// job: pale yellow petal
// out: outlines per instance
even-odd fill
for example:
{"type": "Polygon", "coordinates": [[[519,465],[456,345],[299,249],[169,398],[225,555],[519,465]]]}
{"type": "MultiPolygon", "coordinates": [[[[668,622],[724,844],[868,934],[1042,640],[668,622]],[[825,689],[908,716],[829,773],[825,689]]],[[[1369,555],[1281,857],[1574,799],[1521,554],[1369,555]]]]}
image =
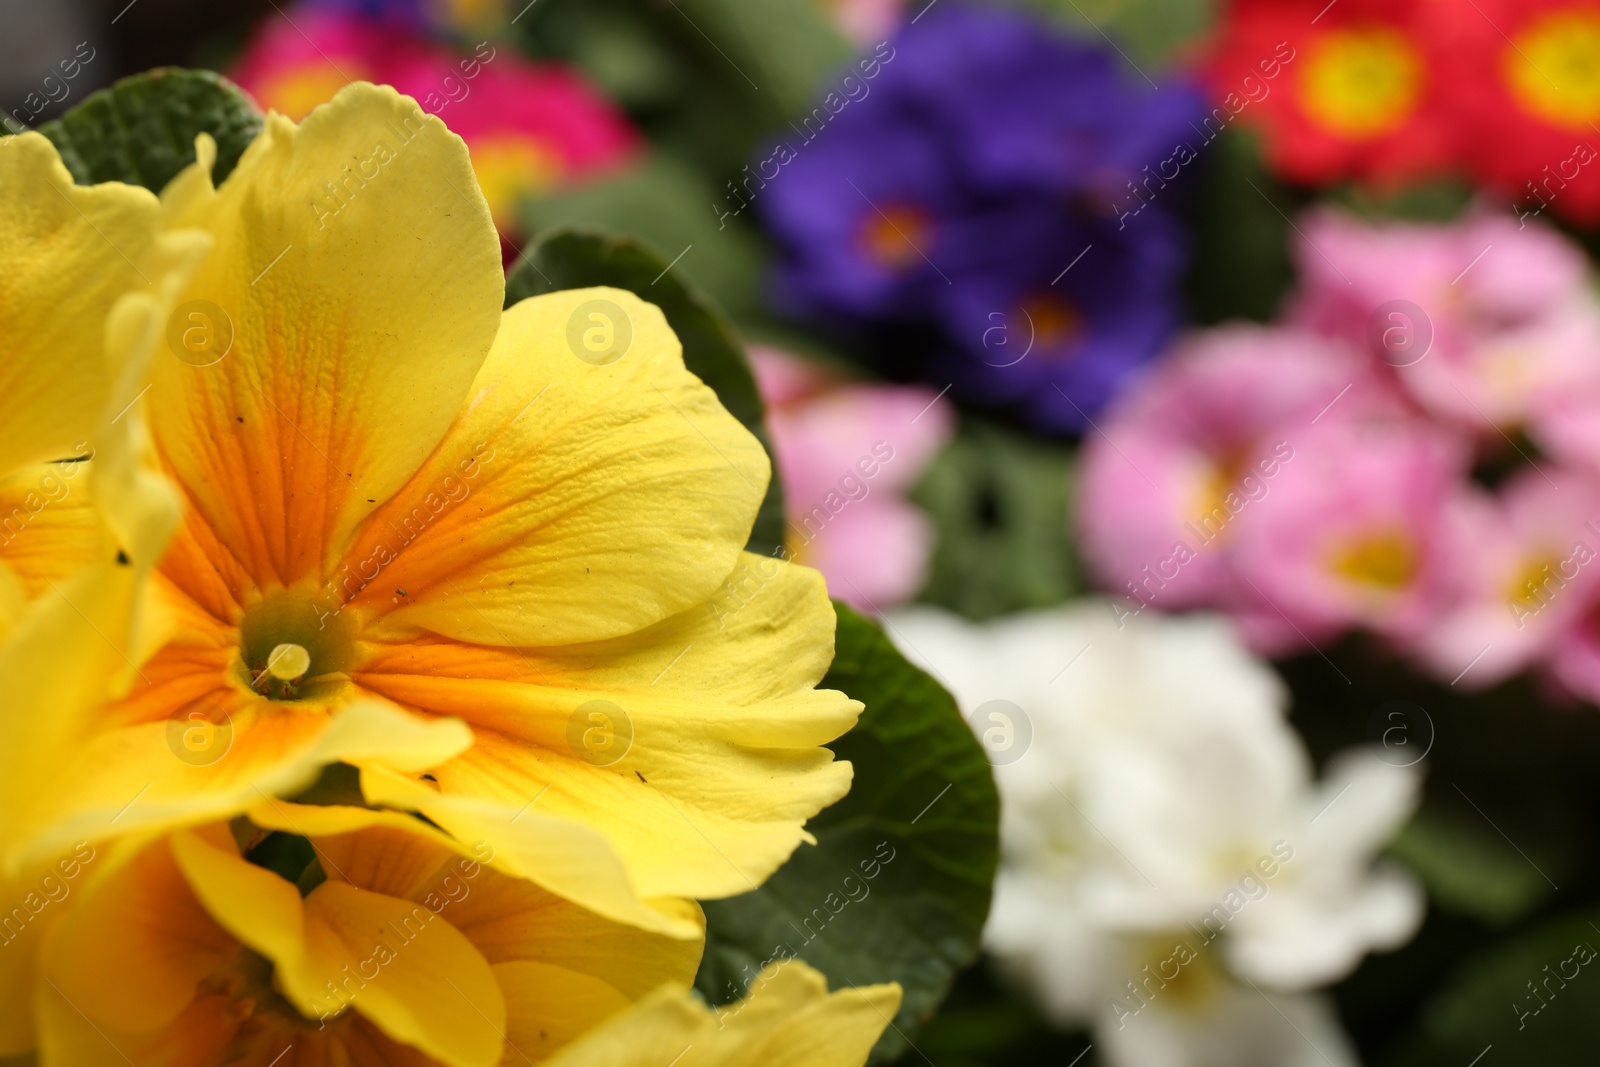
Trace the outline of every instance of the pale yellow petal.
{"type": "MultiPolygon", "coordinates": [[[[353,679],[363,688],[420,711],[459,716],[472,725],[477,739],[472,750],[431,772],[444,794],[490,800],[516,811],[538,798],[533,810],[598,831],[621,859],[639,896],[713,899],[758,887],[807,838],[804,822],[848,791],[852,769],[822,746],[853,727],[861,706],[841,693],[815,689],[831,661],[835,616],[820,576],[814,570],[747,555],[713,600],[646,630],[610,641],[548,649],[497,649],[413,636],[378,645],[353,679]]],[[[493,819],[482,832],[497,840],[493,819]]]]}
{"type": "Polygon", "coordinates": [[[23,465],[66,458],[97,429],[110,395],[111,368],[104,345],[107,318],[117,300],[129,291],[152,283],[144,263],[155,238],[159,207],[153,193],[117,182],[87,187],[76,186],[49,140],[31,132],[5,139],[0,156],[0,199],[7,205],[0,217],[0,364],[0,472],[9,472],[23,465]]]}
{"type": "Polygon", "coordinates": [[[754,980],[749,998],[712,1014],[682,987],[668,986],[565,1048],[548,1062],[548,1067],[657,1067],[666,1059],[685,1067],[860,1067],[900,1004],[901,992],[897,985],[862,987],[829,994],[824,977],[802,963],[794,961],[770,967],[754,980]]]}
{"type": "Polygon", "coordinates": [[[585,288],[525,300],[506,312],[498,336],[461,417],[417,476],[365,525],[345,565],[364,576],[381,564],[383,574],[356,601],[389,610],[396,588],[407,591],[395,619],[460,639],[489,644],[554,645],[625,635],[705,601],[728,574],[747,539],[769,477],[769,463],[759,443],[683,365],[681,346],[658,308],[623,290],[585,288]],[[631,339],[618,360],[600,365],[578,357],[573,346],[592,313],[617,324],[631,339]]]}
{"type": "Polygon", "coordinates": [[[228,754],[211,764],[198,765],[176,758],[177,737],[184,724],[160,722],[118,729],[95,736],[65,765],[32,772],[41,792],[47,777],[56,783],[34,808],[20,860],[46,859],[79,839],[94,842],[118,833],[154,833],[166,828],[195,825],[234,815],[275,796],[291,794],[310,785],[323,767],[336,762],[361,763],[413,772],[448,761],[472,744],[471,731],[459,721],[413,716],[381,701],[361,701],[335,711],[290,712],[287,705],[255,721],[236,723],[228,754]]]}

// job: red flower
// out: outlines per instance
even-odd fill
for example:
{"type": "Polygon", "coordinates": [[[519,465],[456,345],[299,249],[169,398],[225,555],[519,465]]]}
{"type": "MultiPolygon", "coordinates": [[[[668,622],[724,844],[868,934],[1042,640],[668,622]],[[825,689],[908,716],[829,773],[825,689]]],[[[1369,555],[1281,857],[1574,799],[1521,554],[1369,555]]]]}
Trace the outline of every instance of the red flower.
{"type": "Polygon", "coordinates": [[[1354,177],[1386,184],[1445,171],[1453,161],[1454,137],[1436,38],[1429,31],[1431,0],[1234,0],[1230,0],[1208,66],[1208,76],[1219,102],[1207,130],[1236,119],[1263,132],[1268,161],[1290,180],[1316,185],[1354,177]]]}
{"type": "Polygon", "coordinates": [[[1595,0],[1473,0],[1474,4],[1438,14],[1436,31],[1447,59],[1442,76],[1451,84],[1463,134],[1462,151],[1470,168],[1484,185],[1511,198],[1521,213],[1542,213],[1545,207],[1579,222],[1600,222],[1600,34],[1600,3],[1595,0]]]}

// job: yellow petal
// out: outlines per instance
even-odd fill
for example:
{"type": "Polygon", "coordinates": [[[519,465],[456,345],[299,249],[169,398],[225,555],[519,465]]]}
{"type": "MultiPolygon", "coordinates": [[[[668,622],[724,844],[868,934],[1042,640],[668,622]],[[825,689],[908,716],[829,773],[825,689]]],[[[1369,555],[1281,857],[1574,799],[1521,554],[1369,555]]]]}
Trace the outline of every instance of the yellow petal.
{"type": "Polygon", "coordinates": [[[508,1003],[508,1055],[510,1063],[540,1062],[566,1044],[631,1006],[632,1002],[616,988],[598,978],[532,961],[519,961],[494,965],[494,972],[508,1003]]]}
{"type": "MultiPolygon", "coordinates": [[[[66,462],[25,466],[0,479],[0,557],[20,581],[22,596],[31,601],[94,559],[113,554],[99,513],[91,499],[87,462],[66,462]]],[[[86,457],[91,450],[88,440],[77,442],[73,454],[86,457]]]]}
{"type": "Polygon", "coordinates": [[[454,1067],[493,1067],[502,1060],[507,1006],[493,971],[471,943],[455,928],[420,905],[363,890],[331,879],[305,898],[312,949],[305,978],[315,985],[323,1012],[335,1010],[345,1002],[393,1039],[413,1046],[454,1067]],[[330,981],[348,997],[348,1002],[325,991],[330,981]]]}
{"type": "Polygon", "coordinates": [[[624,635],[705,601],[727,576],[748,536],[769,477],[768,461],[758,442],[683,365],[681,346],[659,309],[620,289],[588,289],[551,293],[509,308],[463,415],[409,485],[367,523],[345,563],[361,575],[394,556],[360,600],[387,609],[397,588],[408,592],[395,621],[482,644],[558,645],[624,635]],[[589,315],[614,324],[613,342],[628,338],[627,350],[614,362],[599,366],[578,356],[589,315]]]}
{"type": "Polygon", "coordinates": [[[0,155],[0,197],[8,207],[0,217],[0,341],[6,357],[0,361],[0,473],[26,464],[65,458],[95,431],[110,395],[110,371],[104,344],[107,317],[121,295],[152,281],[141,268],[154,240],[159,207],[154,195],[141,188],[115,183],[77,187],[48,139],[31,132],[6,139],[0,155]]]}
{"type": "MultiPolygon", "coordinates": [[[[853,726],[861,706],[840,693],[813,689],[831,662],[834,613],[816,571],[748,555],[734,577],[709,603],[622,639],[551,649],[498,649],[418,638],[376,646],[354,680],[363,688],[420,711],[460,716],[472,725],[477,740],[471,751],[432,772],[444,794],[491,800],[516,812],[538,798],[533,811],[594,829],[616,850],[639,896],[711,899],[749,891],[767,878],[805,840],[804,821],[848,792],[852,768],[821,747],[853,726]]],[[[480,832],[497,845],[508,824],[491,819],[480,832]]],[[[568,896],[578,889],[541,883],[568,896]]]]}
{"type": "Polygon", "coordinates": [[[299,126],[273,115],[220,189],[213,190],[208,176],[215,147],[202,143],[200,161],[173,181],[164,198],[168,223],[200,228],[215,238],[215,249],[181,295],[177,312],[195,315],[187,357],[158,360],[150,399],[155,440],[174,477],[188,489],[195,514],[261,588],[288,584],[322,569],[353,525],[399,488],[433,450],[456,415],[497,330],[504,289],[498,240],[462,141],[410,100],[387,88],[356,83],[316,110],[299,126]]]}
{"type": "Polygon", "coordinates": [[[191,833],[173,834],[172,849],[191,888],[213,917],[229,932],[274,963],[276,981],[304,1017],[328,1019],[352,1008],[394,1040],[416,1047],[454,1067],[490,1067],[500,1061],[505,1021],[505,1003],[488,963],[450,924],[411,902],[364,890],[335,879],[324,883],[303,900],[293,884],[191,833]]]}
{"type": "Polygon", "coordinates": [[[158,722],[109,731],[86,743],[72,763],[49,769],[49,776],[69,785],[53,789],[50,802],[39,806],[19,860],[46,859],[78,840],[96,842],[114,834],[147,833],[229,817],[277,795],[291,794],[310,785],[322,768],[334,762],[362,763],[413,772],[447,761],[472,744],[471,732],[461,722],[412,716],[382,701],[360,701],[334,712],[292,711],[287,703],[252,722],[237,724],[228,754],[210,765],[194,765],[175,757],[173,724],[158,722]]]}
{"type": "Polygon", "coordinates": [[[239,950],[234,938],[216,923],[191,893],[171,849],[163,841],[142,851],[107,877],[95,878],[81,887],[52,936],[45,970],[63,997],[89,1012],[94,1022],[111,1030],[138,1032],[164,1027],[183,1013],[195,998],[197,983],[220,970],[239,950]]]}
{"type": "Polygon", "coordinates": [[[897,1009],[902,995],[898,984],[863,987],[828,994],[824,977],[802,963],[794,961],[767,968],[753,983],[749,998],[712,1014],[681,987],[668,986],[613,1020],[570,1045],[548,1061],[548,1067],[654,1067],[676,1056],[679,1067],[860,1067],[897,1009]]]}
{"type": "Polygon", "coordinates": [[[681,940],[703,940],[703,920],[685,914],[677,902],[642,899],[628,879],[625,869],[601,836],[569,820],[553,818],[524,805],[514,808],[476,798],[441,795],[421,784],[379,768],[363,768],[361,785],[368,801],[419,812],[460,840],[486,843],[494,849],[497,868],[523,878],[618,923],[681,940]]]}

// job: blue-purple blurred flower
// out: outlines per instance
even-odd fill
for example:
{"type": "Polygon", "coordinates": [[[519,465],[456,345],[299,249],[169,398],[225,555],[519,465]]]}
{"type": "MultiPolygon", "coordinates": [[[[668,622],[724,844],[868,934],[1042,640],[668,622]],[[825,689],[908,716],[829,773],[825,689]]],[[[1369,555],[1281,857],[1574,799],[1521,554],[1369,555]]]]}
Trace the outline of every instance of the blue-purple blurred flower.
{"type": "Polygon", "coordinates": [[[1076,431],[1105,403],[1129,370],[1155,353],[1177,323],[1184,240],[1170,209],[1179,199],[1172,179],[1193,157],[1191,120],[1202,111],[1197,90],[1177,80],[1151,91],[1125,70],[1111,50],[1061,35],[1030,15],[945,1],[859,65],[757,170],[762,181],[742,186],[780,246],[774,298],[781,312],[838,329],[867,347],[887,371],[953,386],[964,401],[1012,409],[1041,430],[1076,431]]]}

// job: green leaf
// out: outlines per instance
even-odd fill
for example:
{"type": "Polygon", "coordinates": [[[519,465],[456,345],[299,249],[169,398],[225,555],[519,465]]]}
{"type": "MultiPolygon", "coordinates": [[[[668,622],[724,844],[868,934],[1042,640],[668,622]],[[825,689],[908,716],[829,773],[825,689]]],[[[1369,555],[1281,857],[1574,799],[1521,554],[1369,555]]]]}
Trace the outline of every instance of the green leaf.
{"type": "Polygon", "coordinates": [[[1545,902],[1552,890],[1537,869],[1484,825],[1472,826],[1423,808],[1390,845],[1388,852],[1418,874],[1432,899],[1446,910],[1466,915],[1491,926],[1502,927],[1514,922],[1545,902]]]}
{"type": "Polygon", "coordinates": [[[1248,114],[1199,147],[1202,158],[1192,201],[1186,205],[1194,249],[1187,282],[1192,315],[1201,326],[1242,318],[1268,323],[1276,316],[1279,305],[1296,280],[1296,273],[1290,250],[1291,222],[1311,200],[1307,193],[1286,188],[1270,173],[1260,154],[1258,134],[1243,124],[1248,114]]]}
{"type": "Polygon", "coordinates": [[[753,92],[767,94],[785,116],[807,111],[823,93],[824,82],[850,59],[850,46],[821,18],[821,6],[813,0],[680,0],[680,9],[753,92]]]}
{"type": "Polygon", "coordinates": [[[609,180],[531,201],[524,206],[523,219],[530,233],[550,228],[592,227],[611,232],[636,235],[672,257],[681,256],[673,268],[705,289],[729,313],[741,318],[758,310],[760,305],[759,280],[763,272],[763,251],[747,225],[719,223],[718,204],[724,212],[731,206],[709,183],[689,168],[665,156],[657,156],[638,167],[609,180]]]}
{"type": "Polygon", "coordinates": [[[244,150],[261,130],[263,118],[249,97],[226,79],[212,72],[164,68],[128,77],[92,95],[58,119],[37,128],[54,143],[78,185],[120,180],[159,192],[184,167],[195,160],[194,141],[197,133],[207,132],[217,141],[218,155],[213,177],[219,184],[233,169],[244,150]]]}
{"type": "Polygon", "coordinates": [[[1397,1067],[1462,1067],[1493,1048],[1482,1064],[1556,1066],[1593,1064],[1595,1048],[1600,1048],[1600,911],[1591,910],[1554,920],[1483,952],[1458,971],[1428,1007],[1410,1044],[1389,1061],[1397,1067]]]}
{"type": "MultiPolygon", "coordinates": [[[[580,230],[549,231],[527,250],[507,281],[506,305],[546,292],[602,285],[625,289],[660,307],[682,344],[687,368],[714,390],[726,409],[759,439],[771,458],[772,450],[764,424],[764,408],[738,336],[727,319],[705,295],[673,269],[664,255],[637,238],[580,230]]],[[[784,516],[781,484],[774,464],[773,475],[752,532],[749,550],[774,555],[784,543],[784,516]]]]}
{"type": "Polygon", "coordinates": [[[942,1001],[958,971],[975,958],[989,905],[998,852],[998,799],[989,762],[947,691],[901,656],[878,626],[837,603],[836,660],[821,686],[843,690],[866,705],[857,727],[832,746],[838,758],[852,761],[856,774],[850,794],[809,823],[818,846],[803,846],[763,887],[735,898],[705,903],[709,939],[696,986],[715,1004],[739,998],[749,980],[775,955],[797,955],[826,974],[833,988],[896,981],[906,992],[902,1008],[875,1051],[877,1061],[900,1055],[942,1001]]]}
{"type": "Polygon", "coordinates": [[[1069,514],[1072,453],[1062,446],[1028,438],[985,422],[966,418],[957,437],[933,463],[911,496],[937,524],[938,538],[921,599],[978,620],[1020,610],[1047,606],[1064,600],[1078,590],[1072,563],[1074,553],[1069,532],[1069,514]]]}

